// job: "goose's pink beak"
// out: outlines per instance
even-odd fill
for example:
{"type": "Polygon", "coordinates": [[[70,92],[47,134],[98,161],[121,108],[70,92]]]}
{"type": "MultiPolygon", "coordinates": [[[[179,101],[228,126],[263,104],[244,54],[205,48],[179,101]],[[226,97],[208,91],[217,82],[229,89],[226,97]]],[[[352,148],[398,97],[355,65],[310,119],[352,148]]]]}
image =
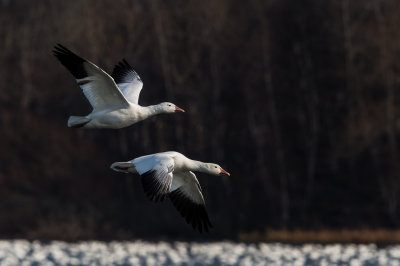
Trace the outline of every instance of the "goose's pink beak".
{"type": "Polygon", "coordinates": [[[175,112],[179,111],[182,112],[186,112],[184,110],[176,106],[175,107],[175,112]]]}
{"type": "Polygon", "coordinates": [[[225,175],[223,174],[230,176],[230,173],[229,173],[223,169],[221,167],[220,170],[221,171],[219,175],[225,175]]]}

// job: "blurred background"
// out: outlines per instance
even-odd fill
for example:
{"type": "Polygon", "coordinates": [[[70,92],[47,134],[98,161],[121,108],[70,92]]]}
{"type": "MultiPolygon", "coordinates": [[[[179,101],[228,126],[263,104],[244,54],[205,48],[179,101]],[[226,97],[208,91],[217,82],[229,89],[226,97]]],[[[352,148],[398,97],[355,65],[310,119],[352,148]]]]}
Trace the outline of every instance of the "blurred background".
{"type": "Polygon", "coordinates": [[[181,239],[239,239],[250,232],[255,237],[269,230],[320,230],[395,229],[400,226],[400,171],[399,134],[400,92],[400,2],[393,0],[352,1],[348,0],[307,1],[274,0],[164,1],[102,1],[0,0],[0,238],[57,239],[67,240],[88,239],[176,238],[181,239]],[[144,106],[169,100],[187,111],[183,114],[157,116],[122,130],[75,130],[66,126],[69,115],[84,115],[92,110],[71,74],[51,55],[55,43],[62,44],[110,73],[117,62],[125,57],[143,79],[144,86],[139,103],[144,106]],[[198,173],[214,229],[210,233],[201,235],[190,227],[169,202],[153,204],[144,195],[139,177],[113,172],[108,166],[115,161],[126,161],[142,155],[173,149],[197,160],[217,163],[232,174],[227,179],[198,173]]]}

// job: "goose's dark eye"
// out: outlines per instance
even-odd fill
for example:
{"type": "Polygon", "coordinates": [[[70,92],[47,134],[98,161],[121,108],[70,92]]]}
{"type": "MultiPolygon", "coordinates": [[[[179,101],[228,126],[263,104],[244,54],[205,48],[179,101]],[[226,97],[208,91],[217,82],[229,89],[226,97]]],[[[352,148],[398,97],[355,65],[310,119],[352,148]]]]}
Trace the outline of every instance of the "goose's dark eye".
{"type": "Polygon", "coordinates": [[[167,106],[172,106],[170,104],[167,106]]]}
{"type": "Polygon", "coordinates": [[[217,166],[214,167],[217,168],[217,166]]]}

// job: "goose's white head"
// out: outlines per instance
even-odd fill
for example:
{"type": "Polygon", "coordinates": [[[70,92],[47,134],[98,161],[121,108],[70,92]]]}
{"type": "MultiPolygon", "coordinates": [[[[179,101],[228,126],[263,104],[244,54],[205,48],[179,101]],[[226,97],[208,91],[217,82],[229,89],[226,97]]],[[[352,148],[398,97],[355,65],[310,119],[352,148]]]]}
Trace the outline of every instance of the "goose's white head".
{"type": "Polygon", "coordinates": [[[222,167],[217,164],[211,163],[207,163],[205,166],[207,170],[208,173],[210,174],[222,176],[222,175],[226,175],[230,176],[230,173],[229,173],[222,168],[222,167]]]}
{"type": "Polygon", "coordinates": [[[169,102],[164,102],[159,104],[158,104],[157,108],[158,107],[161,113],[170,113],[181,112],[185,112],[185,111],[174,104],[169,102]]]}

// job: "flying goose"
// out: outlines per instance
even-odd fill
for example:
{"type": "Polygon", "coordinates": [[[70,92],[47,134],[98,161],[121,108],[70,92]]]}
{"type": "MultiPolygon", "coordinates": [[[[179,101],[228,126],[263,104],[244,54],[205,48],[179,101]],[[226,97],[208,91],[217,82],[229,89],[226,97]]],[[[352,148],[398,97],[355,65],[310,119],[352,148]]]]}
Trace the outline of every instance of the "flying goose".
{"type": "Polygon", "coordinates": [[[149,198],[154,201],[162,200],[166,197],[170,198],[173,204],[185,219],[187,223],[192,225],[194,229],[209,231],[212,226],[208,216],[201,188],[196,176],[192,171],[197,171],[214,175],[231,175],[215,163],[206,163],[189,159],[180,153],[172,151],[168,151],[139,157],[127,162],[116,162],[111,165],[111,169],[120,172],[138,174],[140,175],[144,191],[149,198]]]}
{"type": "Polygon", "coordinates": [[[71,73],[75,77],[78,84],[94,110],[86,116],[70,116],[68,120],[68,127],[99,128],[112,128],[116,129],[126,127],[145,119],[151,116],[163,113],[173,113],[179,111],[184,112],[184,110],[171,103],[167,102],[162,103],[145,107],[138,104],[139,95],[143,86],[142,80],[125,59],[118,63],[115,67],[111,76],[91,62],[75,54],[60,44],[54,47],[53,54],[71,73]]]}

